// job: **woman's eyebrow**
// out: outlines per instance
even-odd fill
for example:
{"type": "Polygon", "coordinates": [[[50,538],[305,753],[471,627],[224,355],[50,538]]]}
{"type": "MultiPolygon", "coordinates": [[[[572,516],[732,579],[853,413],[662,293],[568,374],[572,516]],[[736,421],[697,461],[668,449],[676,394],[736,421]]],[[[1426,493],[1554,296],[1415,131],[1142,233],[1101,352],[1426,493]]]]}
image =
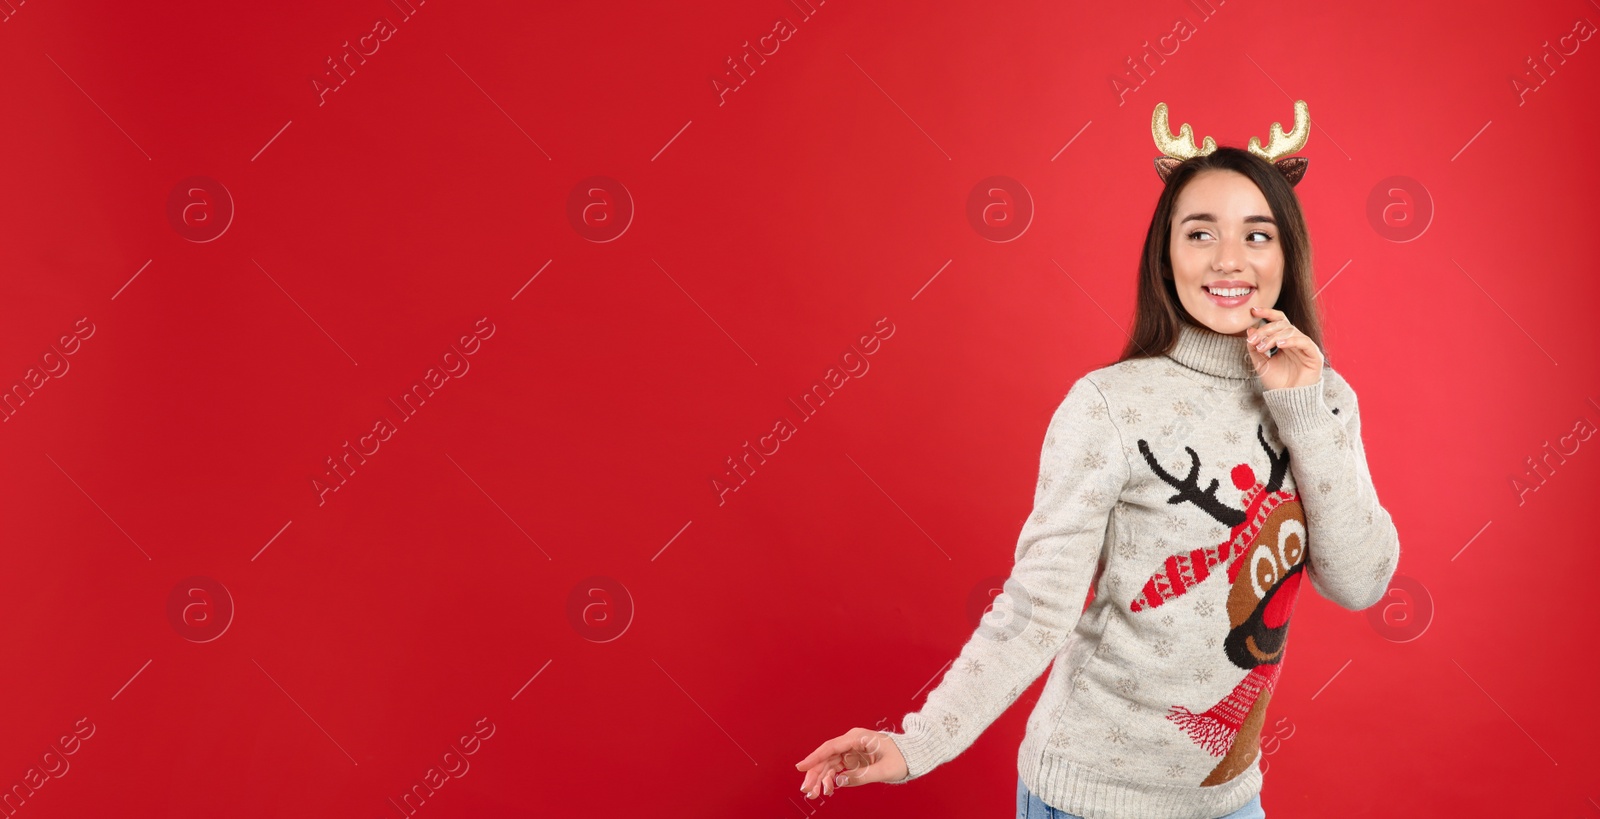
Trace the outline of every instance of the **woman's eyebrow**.
{"type": "MultiPolygon", "coordinates": [[[[1179,225],[1189,221],[1203,221],[1214,222],[1218,221],[1212,213],[1194,213],[1187,216],[1180,220],[1179,225]]],[[[1244,218],[1244,223],[1267,223],[1276,226],[1275,220],[1271,216],[1263,215],[1251,215],[1244,218]]]]}

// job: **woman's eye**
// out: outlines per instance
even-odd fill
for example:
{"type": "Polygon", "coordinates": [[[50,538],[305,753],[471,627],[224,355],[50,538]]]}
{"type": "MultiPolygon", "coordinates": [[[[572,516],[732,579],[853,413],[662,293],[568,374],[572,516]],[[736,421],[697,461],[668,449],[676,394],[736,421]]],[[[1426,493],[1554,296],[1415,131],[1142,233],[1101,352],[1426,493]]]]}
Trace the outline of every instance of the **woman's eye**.
{"type": "MultiPolygon", "coordinates": [[[[1271,234],[1264,231],[1252,231],[1246,235],[1249,237],[1262,237],[1258,240],[1253,241],[1259,244],[1272,241],[1273,238],[1271,234]]],[[[1186,237],[1192,240],[1203,237],[1210,238],[1210,231],[1202,229],[1197,229],[1186,234],[1186,237]]]]}

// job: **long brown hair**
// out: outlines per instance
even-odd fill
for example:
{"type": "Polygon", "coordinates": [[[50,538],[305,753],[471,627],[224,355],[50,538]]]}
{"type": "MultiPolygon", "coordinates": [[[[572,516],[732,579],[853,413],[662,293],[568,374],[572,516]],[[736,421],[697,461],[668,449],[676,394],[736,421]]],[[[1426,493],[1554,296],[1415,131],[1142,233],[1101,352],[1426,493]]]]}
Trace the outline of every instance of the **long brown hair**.
{"type": "Polygon", "coordinates": [[[1209,170],[1230,170],[1244,175],[1258,187],[1269,205],[1277,227],[1284,258],[1282,284],[1275,308],[1283,311],[1293,326],[1322,348],[1326,367],[1329,357],[1323,342],[1320,316],[1315,301],[1311,243],[1300,204],[1293,187],[1277,167],[1249,151],[1229,146],[1219,146],[1213,152],[1187,159],[1172,169],[1157,204],[1148,230],[1140,262],[1133,332],[1116,363],[1138,358],[1157,357],[1169,352],[1178,341],[1180,320],[1200,327],[1184,308],[1177,294],[1169,254],[1171,227],[1176,200],[1185,186],[1199,173],[1209,170]]]}

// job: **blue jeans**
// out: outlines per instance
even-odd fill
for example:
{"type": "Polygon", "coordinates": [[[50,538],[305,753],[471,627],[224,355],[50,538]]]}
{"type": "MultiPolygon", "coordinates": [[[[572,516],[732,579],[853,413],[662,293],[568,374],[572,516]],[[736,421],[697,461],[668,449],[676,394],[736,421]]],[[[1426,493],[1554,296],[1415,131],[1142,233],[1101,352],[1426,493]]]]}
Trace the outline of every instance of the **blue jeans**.
{"type": "MultiPolygon", "coordinates": [[[[1082,819],[1082,817],[1049,806],[1029,790],[1019,776],[1017,796],[1017,819],[1082,819]]],[[[1259,794],[1248,803],[1238,810],[1217,819],[1266,819],[1259,794]]]]}

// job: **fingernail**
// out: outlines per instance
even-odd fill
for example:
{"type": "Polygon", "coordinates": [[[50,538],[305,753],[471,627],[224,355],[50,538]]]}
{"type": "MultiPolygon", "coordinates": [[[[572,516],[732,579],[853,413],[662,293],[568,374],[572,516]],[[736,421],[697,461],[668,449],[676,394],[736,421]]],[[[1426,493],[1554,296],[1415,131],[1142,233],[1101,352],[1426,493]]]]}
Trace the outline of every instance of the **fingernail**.
{"type": "Polygon", "coordinates": [[[847,778],[844,774],[840,774],[835,776],[834,782],[836,787],[842,787],[846,784],[847,778]]]}

